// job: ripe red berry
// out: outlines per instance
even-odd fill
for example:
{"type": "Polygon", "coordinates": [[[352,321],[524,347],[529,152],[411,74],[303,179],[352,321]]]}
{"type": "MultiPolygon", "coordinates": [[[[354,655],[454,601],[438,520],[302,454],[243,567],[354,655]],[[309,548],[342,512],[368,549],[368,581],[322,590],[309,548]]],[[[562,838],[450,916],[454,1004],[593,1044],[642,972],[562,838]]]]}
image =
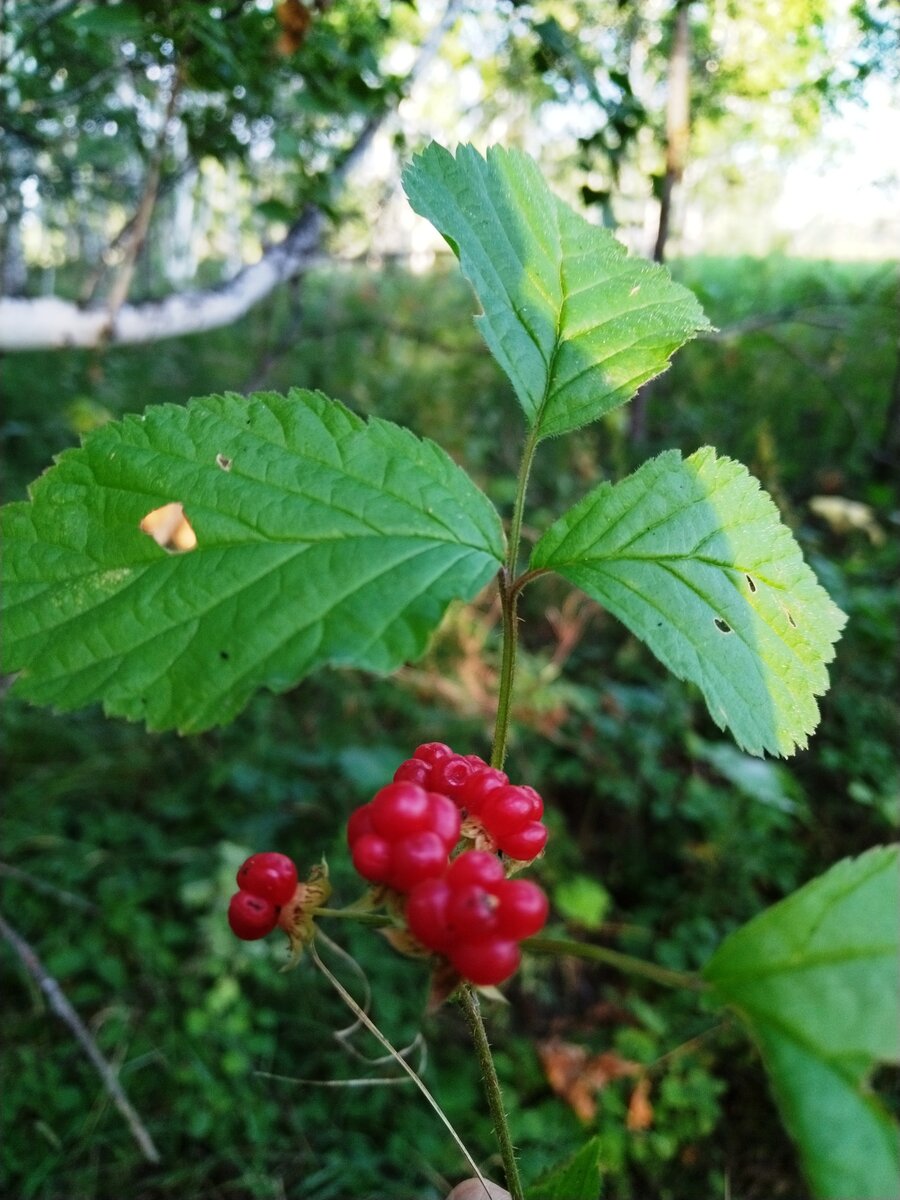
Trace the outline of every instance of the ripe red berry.
{"type": "Polygon", "coordinates": [[[406,907],[406,918],[409,929],[418,940],[428,948],[438,953],[444,953],[449,949],[452,939],[447,927],[446,910],[450,892],[445,879],[431,878],[421,882],[410,891],[406,907]]]}
{"type": "Polygon", "coordinates": [[[390,848],[390,866],[384,880],[395,891],[406,892],[425,879],[440,876],[446,868],[448,855],[447,847],[437,834],[430,831],[420,831],[409,835],[393,843],[390,848]]]}
{"type": "Polygon", "coordinates": [[[239,890],[231,899],[228,911],[228,922],[235,935],[244,940],[257,940],[272,932],[278,922],[278,909],[272,901],[244,890],[239,890]]]}
{"type": "Polygon", "coordinates": [[[507,786],[496,790],[489,794],[482,808],[481,819],[485,828],[499,842],[508,834],[516,832],[534,819],[533,814],[535,806],[532,796],[527,793],[526,789],[513,786],[507,786]]]}
{"type": "Polygon", "coordinates": [[[543,890],[531,881],[514,879],[504,881],[495,886],[494,893],[497,903],[497,929],[500,934],[519,941],[537,934],[546,922],[549,907],[547,897],[543,890]]]}
{"type": "Polygon", "coordinates": [[[395,782],[413,782],[423,786],[427,786],[431,771],[431,764],[421,759],[415,757],[404,761],[396,770],[393,777],[395,782]]]}
{"type": "Polygon", "coordinates": [[[441,759],[433,766],[429,781],[430,788],[450,797],[458,803],[462,803],[459,798],[465,786],[467,781],[474,772],[475,768],[472,762],[460,755],[453,755],[441,759]]]}
{"type": "Polygon", "coordinates": [[[371,816],[371,804],[366,804],[359,807],[352,812],[348,820],[347,833],[348,844],[352,848],[358,838],[364,834],[374,832],[371,816]]]}
{"type": "Polygon", "coordinates": [[[296,890],[298,878],[296,866],[288,857],[277,852],[262,852],[250,856],[238,870],[236,878],[239,886],[242,890],[255,896],[271,901],[276,906],[284,905],[293,897],[296,890]]]}
{"type": "Polygon", "coordinates": [[[486,851],[468,850],[453,860],[448,869],[446,877],[449,886],[454,889],[470,884],[477,884],[486,888],[491,888],[506,878],[503,865],[497,856],[486,851]]]}
{"type": "Polygon", "coordinates": [[[548,831],[545,825],[538,821],[533,821],[516,831],[497,838],[497,842],[503,853],[516,860],[530,862],[542,852],[548,839],[548,831]]]}
{"type": "Polygon", "coordinates": [[[518,945],[514,940],[497,937],[490,937],[484,940],[460,943],[452,948],[449,955],[451,962],[463,977],[480,986],[496,985],[502,982],[514,973],[521,961],[521,953],[518,945]]]}
{"type": "Polygon", "coordinates": [[[370,804],[371,821],[375,832],[392,842],[401,837],[426,830],[429,822],[429,795],[418,783],[400,782],[387,785],[376,794],[370,804]]]}
{"type": "Polygon", "coordinates": [[[428,829],[438,835],[444,844],[448,854],[454,848],[460,837],[461,823],[461,817],[459,809],[447,796],[434,792],[428,792],[429,809],[428,820],[428,829]]]}
{"type": "Polygon", "coordinates": [[[351,858],[357,872],[370,882],[381,884],[386,882],[391,864],[391,844],[375,833],[363,833],[354,842],[351,848],[351,858]]]}
{"type": "Polygon", "coordinates": [[[446,919],[448,928],[454,942],[467,941],[481,939],[495,932],[498,926],[498,913],[499,903],[493,894],[478,884],[468,884],[451,890],[446,909],[446,919]]]}
{"type": "Polygon", "coordinates": [[[423,761],[433,766],[438,762],[453,755],[452,749],[447,744],[436,742],[432,742],[419,745],[414,752],[413,757],[423,761]]]}
{"type": "Polygon", "coordinates": [[[462,804],[470,814],[479,814],[487,798],[500,788],[509,784],[508,776],[500,770],[485,765],[474,770],[465,783],[459,797],[462,804]]]}

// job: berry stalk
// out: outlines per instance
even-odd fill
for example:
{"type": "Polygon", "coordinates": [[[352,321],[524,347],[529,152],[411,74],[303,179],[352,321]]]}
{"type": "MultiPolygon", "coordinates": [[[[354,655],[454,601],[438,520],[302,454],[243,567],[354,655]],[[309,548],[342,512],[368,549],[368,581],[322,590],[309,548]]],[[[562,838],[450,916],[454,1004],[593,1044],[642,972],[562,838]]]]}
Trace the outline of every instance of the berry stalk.
{"type": "Polygon", "coordinates": [[[501,1090],[483,1020],[477,995],[472,987],[465,983],[458,991],[456,998],[467,1020],[478,1059],[495,1132],[503,1163],[507,1188],[513,1200],[525,1200],[501,1090]]]}

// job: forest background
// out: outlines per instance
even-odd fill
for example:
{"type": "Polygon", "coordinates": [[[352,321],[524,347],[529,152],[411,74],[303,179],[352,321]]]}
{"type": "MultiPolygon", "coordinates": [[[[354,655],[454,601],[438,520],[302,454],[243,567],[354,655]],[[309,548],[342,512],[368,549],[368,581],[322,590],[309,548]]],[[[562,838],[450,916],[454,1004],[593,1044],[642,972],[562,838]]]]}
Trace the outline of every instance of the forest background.
{"type": "MultiPolygon", "coordinates": [[[[898,27],[891,5],[810,0],[775,3],[404,3],[170,3],[7,2],[3,35],[0,253],[4,500],[18,499],[58,451],[119,414],[224,390],[315,388],[433,438],[462,460],[498,506],[509,504],[517,448],[507,436],[515,401],[473,327],[473,299],[441,242],[407,207],[398,170],[428,140],[521,146],[537,157],[557,191],[696,291],[717,331],[691,344],[638,402],[568,441],[548,444],[532,487],[535,508],[554,514],[601,478],[619,479],[652,452],[708,444],[747,463],[774,497],[822,582],[849,617],[812,747],[787,762],[751,759],[722,738],[699,702],[590,601],[560,595],[530,615],[511,750],[519,776],[537,780],[552,812],[553,849],[538,867],[557,925],[679,970],[699,967],[727,932],[843,857],[895,838],[898,819],[896,654],[900,421],[897,246],[900,242],[900,164],[890,136],[900,113],[898,27]]],[[[316,676],[285,696],[260,695],[234,725],[184,740],[87,714],[52,715],[4,695],[1,915],[37,955],[115,1068],[161,1156],[148,1162],[89,1061],[5,940],[2,970],[4,1196],[46,1198],[439,1197],[461,1172],[456,1150],[413,1090],[397,1083],[334,1087],[372,1074],[333,1039],[347,1015],[311,968],[283,977],[278,951],[236,944],[222,920],[237,864],[253,849],[277,845],[307,864],[325,853],[339,891],[353,895],[341,825],[419,741],[438,739],[485,752],[496,677],[497,607],[490,594],[452,611],[424,660],[383,681],[348,672],[316,676]]],[[[808,1195],[754,1052],[734,1029],[657,986],[598,967],[530,961],[491,1026],[523,1161],[532,1175],[597,1133],[608,1200],[808,1195]],[[589,1091],[550,1087],[565,1055],[589,1091]],[[652,1081],[639,1117],[632,1063],[652,1081]]],[[[396,1044],[411,1044],[448,1114],[491,1171],[477,1072],[446,1013],[422,1019],[422,976],[363,931],[344,939],[373,986],[375,1014],[396,1044]]],[[[897,1071],[883,1069],[875,1084],[895,1113],[900,1107],[897,1071]]]]}

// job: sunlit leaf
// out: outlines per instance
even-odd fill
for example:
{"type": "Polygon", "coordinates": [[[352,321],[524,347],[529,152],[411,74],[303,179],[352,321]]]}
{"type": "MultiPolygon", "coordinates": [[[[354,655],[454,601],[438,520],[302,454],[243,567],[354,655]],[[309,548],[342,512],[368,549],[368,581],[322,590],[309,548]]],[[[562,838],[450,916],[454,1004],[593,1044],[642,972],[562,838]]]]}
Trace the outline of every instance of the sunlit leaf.
{"type": "Polygon", "coordinates": [[[412,207],[432,222],[453,249],[483,308],[478,324],[484,339],[511,381],[531,427],[543,438],[576,429],[627,401],[642,384],[666,369],[671,353],[708,324],[693,294],[673,282],[665,268],[631,257],[607,230],[589,223],[550,191],[534,161],[524,153],[492,147],[483,159],[472,146],[460,146],[455,156],[433,143],[404,172],[404,186],[412,207]]]}
{"type": "Polygon", "coordinates": [[[828,688],[827,665],[845,618],[816,581],[789,529],[781,523],[776,507],[743,466],[704,447],[684,461],[678,451],[665,452],[616,485],[602,484],[558,520],[533,549],[531,567],[556,570],[622,620],[675,675],[699,685],[715,722],[731,731],[739,745],[753,753],[790,754],[797,745],[803,746],[820,719],[816,698],[828,688]]]}

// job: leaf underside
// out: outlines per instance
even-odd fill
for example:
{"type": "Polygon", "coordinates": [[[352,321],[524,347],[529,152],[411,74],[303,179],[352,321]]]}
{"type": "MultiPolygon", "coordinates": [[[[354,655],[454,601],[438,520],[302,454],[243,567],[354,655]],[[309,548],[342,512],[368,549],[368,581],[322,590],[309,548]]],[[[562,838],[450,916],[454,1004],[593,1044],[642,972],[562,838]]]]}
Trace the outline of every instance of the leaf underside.
{"type": "Polygon", "coordinates": [[[797,1143],[813,1192],[821,1200],[892,1200],[900,1195],[900,1130],[866,1085],[877,1063],[900,1063],[900,846],[879,847],[857,858],[843,861],[727,938],[703,972],[720,1000],[735,1009],[760,1049],[787,1126],[797,1143]]]}
{"type": "Polygon", "coordinates": [[[459,146],[456,155],[433,143],[405,170],[403,181],[411,206],[436,227],[459,257],[461,269],[472,285],[484,312],[476,321],[487,344],[510,379],[531,428],[542,438],[576,429],[629,400],[639,386],[665,370],[672,352],[709,325],[692,293],[672,281],[666,268],[631,257],[607,230],[591,224],[551,193],[533,159],[521,152],[492,147],[484,159],[470,146],[459,146]]]}
{"type": "Polygon", "coordinates": [[[32,500],[3,509],[5,589],[4,670],[20,672],[15,689],[28,699],[68,710],[101,700],[107,713],[145,721],[150,729],[200,730],[229,721],[261,686],[283,691],[325,663],[385,673],[421,654],[451,599],[472,597],[495,574],[503,556],[502,526],[490,502],[439,447],[385,421],[362,420],[321,394],[295,390],[288,395],[210,396],[184,407],[162,406],[95,431],[78,450],[69,451],[32,487],[32,500]],[[198,543],[189,553],[170,553],[139,528],[147,513],[173,501],[181,503],[198,543]]]}
{"type": "Polygon", "coordinates": [[[534,549],[530,567],[555,570],[615,614],[675,675],[699,685],[716,724],[729,729],[740,746],[752,753],[789,754],[806,743],[820,716],[815,698],[828,688],[827,664],[845,619],[815,579],[790,531],[781,523],[775,505],[742,465],[703,447],[684,461],[678,451],[665,452],[616,485],[602,484],[547,530],[534,549]]]}

